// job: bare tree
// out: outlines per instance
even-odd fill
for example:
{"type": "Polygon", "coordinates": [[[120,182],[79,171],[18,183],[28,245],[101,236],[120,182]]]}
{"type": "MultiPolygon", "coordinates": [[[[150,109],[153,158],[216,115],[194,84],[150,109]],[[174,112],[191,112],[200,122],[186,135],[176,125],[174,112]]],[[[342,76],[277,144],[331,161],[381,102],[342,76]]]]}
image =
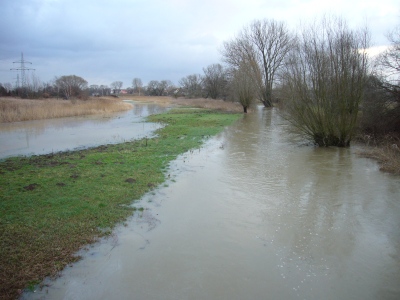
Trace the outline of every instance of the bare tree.
{"type": "Polygon", "coordinates": [[[174,85],[173,85],[172,81],[168,80],[161,80],[159,87],[160,93],[159,95],[162,96],[166,95],[170,95],[171,91],[175,89],[174,85]]]}
{"type": "Polygon", "coordinates": [[[28,76],[27,81],[28,89],[32,92],[36,93],[38,92],[41,85],[42,84],[40,78],[35,74],[37,73],[31,73],[29,77],[28,76]]]}
{"type": "Polygon", "coordinates": [[[141,79],[139,78],[134,78],[132,81],[132,86],[134,90],[134,92],[138,93],[139,95],[140,96],[142,88],[143,88],[143,84],[141,79]]]}
{"type": "Polygon", "coordinates": [[[106,85],[100,85],[99,90],[100,88],[101,94],[102,96],[107,95],[109,95],[110,91],[109,87],[106,85]]]}
{"type": "Polygon", "coordinates": [[[158,96],[160,92],[159,89],[160,82],[155,80],[151,80],[148,84],[146,89],[147,95],[154,96],[158,96]]]}
{"type": "Polygon", "coordinates": [[[98,96],[100,95],[99,90],[99,86],[94,84],[95,85],[91,85],[89,86],[90,94],[93,96],[98,96]]]}
{"type": "Polygon", "coordinates": [[[30,75],[26,77],[26,82],[24,88],[23,86],[24,91],[24,95],[29,98],[37,98],[41,97],[40,89],[42,85],[42,83],[39,78],[35,73],[31,73],[30,75]]]}
{"type": "Polygon", "coordinates": [[[54,82],[43,82],[42,85],[42,97],[45,98],[49,98],[51,96],[56,96],[56,89],[54,85],[54,82]]]}
{"type": "Polygon", "coordinates": [[[113,90],[114,94],[119,94],[121,89],[123,85],[123,82],[121,81],[115,81],[110,84],[110,85],[113,90]]]}
{"type": "Polygon", "coordinates": [[[178,87],[170,80],[166,80],[167,84],[167,85],[165,93],[167,96],[174,96],[175,98],[178,87]]]}
{"type": "Polygon", "coordinates": [[[362,100],[367,76],[368,61],[366,51],[369,41],[369,35],[367,30],[351,31],[343,20],[332,18],[324,18],[321,22],[303,30],[298,43],[287,63],[287,68],[284,79],[284,89],[286,93],[285,106],[289,121],[294,125],[304,134],[320,146],[336,146],[345,147],[349,145],[354,133],[361,100],[362,100]]]}
{"type": "Polygon", "coordinates": [[[170,91],[170,90],[174,89],[172,82],[169,80],[155,81],[157,80],[152,80],[148,83],[147,90],[147,94],[149,95],[156,96],[160,96],[167,95],[170,91]]]}
{"type": "Polygon", "coordinates": [[[232,70],[232,78],[230,82],[230,90],[232,94],[233,99],[241,104],[243,108],[244,113],[247,113],[248,108],[250,107],[256,97],[256,85],[252,75],[253,71],[251,63],[247,62],[248,61],[243,61],[243,63],[239,65],[239,67],[232,70]]]}
{"type": "Polygon", "coordinates": [[[207,95],[213,99],[222,98],[224,96],[227,83],[227,75],[226,71],[221,64],[213,64],[203,69],[204,75],[203,79],[203,83],[204,89],[207,95]]]}
{"type": "Polygon", "coordinates": [[[56,77],[55,84],[59,90],[63,93],[65,98],[68,99],[71,97],[81,97],[83,96],[83,92],[87,87],[87,81],[80,77],[75,75],[68,75],[70,76],[66,76],[56,77]]]}
{"type": "Polygon", "coordinates": [[[3,86],[4,85],[0,83],[0,96],[6,96],[7,94],[7,89],[3,86]]]}
{"type": "Polygon", "coordinates": [[[193,74],[185,77],[180,80],[179,83],[183,93],[187,98],[193,98],[202,97],[203,95],[203,79],[201,75],[199,74],[193,74]]]}
{"type": "Polygon", "coordinates": [[[380,77],[384,83],[383,88],[392,93],[400,94],[400,24],[396,29],[388,34],[388,39],[391,44],[389,48],[386,51],[379,55],[375,63],[376,70],[378,77],[380,77]]]}
{"type": "Polygon", "coordinates": [[[12,88],[12,84],[10,83],[5,83],[1,84],[0,82],[0,95],[3,96],[9,96],[11,94],[12,88]]]}
{"type": "Polygon", "coordinates": [[[374,74],[369,77],[367,87],[368,91],[362,105],[362,116],[361,125],[362,129],[370,134],[381,135],[385,134],[400,133],[400,25],[387,35],[390,45],[387,50],[380,54],[375,61],[374,68],[374,74]]]}
{"type": "Polygon", "coordinates": [[[11,93],[12,89],[13,91],[12,84],[8,82],[9,83],[4,83],[3,86],[5,88],[7,92],[7,93],[11,93]]]}
{"type": "Polygon", "coordinates": [[[293,44],[293,40],[286,27],[285,23],[272,20],[265,19],[263,20],[255,20],[249,26],[245,27],[238,37],[229,42],[225,42],[222,52],[224,60],[230,67],[238,69],[244,61],[255,61],[258,63],[251,68],[256,74],[252,77],[258,81],[255,81],[257,91],[257,96],[265,107],[272,107],[272,93],[278,69],[282,66],[284,58],[290,50],[293,44]]]}

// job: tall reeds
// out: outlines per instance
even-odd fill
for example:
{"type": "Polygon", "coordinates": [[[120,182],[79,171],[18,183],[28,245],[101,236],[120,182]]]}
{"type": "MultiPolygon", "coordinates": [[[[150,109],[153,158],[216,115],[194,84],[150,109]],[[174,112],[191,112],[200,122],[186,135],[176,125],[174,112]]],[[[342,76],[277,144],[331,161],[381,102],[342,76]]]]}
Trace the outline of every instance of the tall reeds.
{"type": "Polygon", "coordinates": [[[124,102],[119,99],[101,98],[90,99],[85,101],[79,100],[69,101],[71,100],[59,100],[55,99],[37,100],[12,99],[4,98],[0,100],[0,123],[13,122],[32,120],[66,117],[78,116],[105,113],[109,113],[131,109],[132,105],[124,102]]]}

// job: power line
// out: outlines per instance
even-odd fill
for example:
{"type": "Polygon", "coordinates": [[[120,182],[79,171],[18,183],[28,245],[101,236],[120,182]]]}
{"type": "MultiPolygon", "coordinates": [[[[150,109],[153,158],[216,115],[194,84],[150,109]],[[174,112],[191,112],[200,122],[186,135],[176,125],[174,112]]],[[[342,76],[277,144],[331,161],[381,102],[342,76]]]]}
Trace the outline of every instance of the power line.
{"type": "Polygon", "coordinates": [[[33,69],[25,67],[25,64],[31,64],[33,63],[24,60],[23,53],[21,53],[21,60],[19,61],[13,62],[14,64],[17,63],[19,64],[19,68],[12,68],[9,70],[15,70],[20,71],[20,78],[17,77],[17,87],[19,87],[19,83],[21,80],[21,86],[24,87],[26,86],[26,82],[25,71],[34,70],[36,69],[33,69]]]}

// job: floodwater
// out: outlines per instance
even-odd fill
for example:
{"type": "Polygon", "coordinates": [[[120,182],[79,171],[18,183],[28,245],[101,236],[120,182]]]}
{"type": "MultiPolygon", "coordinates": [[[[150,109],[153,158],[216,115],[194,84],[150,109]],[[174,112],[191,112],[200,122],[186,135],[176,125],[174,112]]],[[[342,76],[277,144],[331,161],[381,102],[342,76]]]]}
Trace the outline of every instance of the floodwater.
{"type": "Polygon", "coordinates": [[[279,116],[276,111],[259,108],[257,112],[246,115],[222,134],[208,141],[202,149],[187,153],[171,164],[169,183],[143,197],[142,204],[146,209],[133,217],[117,229],[111,238],[89,247],[81,253],[84,259],[66,269],[57,281],[46,281],[44,289],[24,294],[22,299],[363,299],[400,299],[400,178],[382,173],[375,162],[356,156],[357,146],[347,149],[311,147],[287,132],[288,125],[279,116]]]}
{"type": "Polygon", "coordinates": [[[77,117],[61,118],[48,120],[39,120],[0,124],[0,160],[12,156],[40,154],[78,149],[114,143],[119,143],[152,135],[153,131],[160,127],[158,124],[144,122],[144,118],[150,114],[159,113],[166,110],[167,108],[152,104],[146,104],[134,103],[133,109],[125,112],[116,113],[105,115],[96,115],[77,117]]]}

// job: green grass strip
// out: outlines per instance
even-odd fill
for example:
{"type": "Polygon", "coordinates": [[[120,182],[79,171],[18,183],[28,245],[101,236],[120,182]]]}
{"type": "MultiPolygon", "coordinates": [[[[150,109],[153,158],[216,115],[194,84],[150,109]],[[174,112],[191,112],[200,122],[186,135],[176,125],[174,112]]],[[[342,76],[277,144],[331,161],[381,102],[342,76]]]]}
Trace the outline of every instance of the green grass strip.
{"type": "Polygon", "coordinates": [[[180,108],[163,114],[150,116],[148,120],[152,122],[161,122],[168,125],[156,131],[158,137],[113,145],[106,145],[90,149],[37,156],[11,158],[0,162],[0,299],[14,299],[21,290],[41,281],[47,276],[55,275],[68,264],[79,259],[73,255],[83,246],[95,241],[100,237],[109,234],[116,225],[132,215],[135,209],[132,203],[165,181],[169,162],[188,150],[200,147],[206,137],[217,134],[240,117],[240,114],[232,114],[196,109],[180,108]]]}

